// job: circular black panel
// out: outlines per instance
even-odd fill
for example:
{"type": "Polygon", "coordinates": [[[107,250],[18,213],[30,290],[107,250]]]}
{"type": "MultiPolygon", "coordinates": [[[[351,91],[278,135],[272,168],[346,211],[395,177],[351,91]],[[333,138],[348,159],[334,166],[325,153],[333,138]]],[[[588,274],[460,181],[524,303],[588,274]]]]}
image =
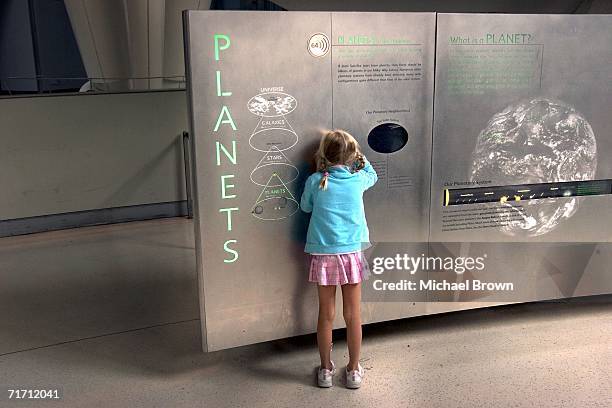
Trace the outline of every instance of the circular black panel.
{"type": "Polygon", "coordinates": [[[383,123],[373,128],[368,135],[368,145],[375,151],[381,153],[392,153],[397,151],[404,147],[408,140],[408,133],[406,129],[400,125],[395,123],[383,123]]]}

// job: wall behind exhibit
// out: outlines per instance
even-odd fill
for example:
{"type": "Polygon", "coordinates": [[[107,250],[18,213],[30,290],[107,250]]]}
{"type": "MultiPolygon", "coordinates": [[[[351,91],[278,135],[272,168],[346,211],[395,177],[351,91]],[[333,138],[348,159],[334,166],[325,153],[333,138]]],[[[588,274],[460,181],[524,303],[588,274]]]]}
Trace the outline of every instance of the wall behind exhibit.
{"type": "Polygon", "coordinates": [[[165,92],[97,95],[58,96],[6,99],[0,99],[0,127],[2,134],[0,141],[0,184],[2,188],[0,199],[0,232],[4,221],[44,215],[156,203],[185,201],[185,184],[181,132],[186,129],[187,117],[185,91],[170,91],[165,92]]]}

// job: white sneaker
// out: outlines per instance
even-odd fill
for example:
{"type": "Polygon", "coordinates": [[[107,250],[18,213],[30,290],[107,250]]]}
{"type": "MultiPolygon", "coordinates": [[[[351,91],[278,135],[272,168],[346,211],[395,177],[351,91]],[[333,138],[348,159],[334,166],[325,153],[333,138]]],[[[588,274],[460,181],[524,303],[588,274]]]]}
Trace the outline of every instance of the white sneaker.
{"type": "Polygon", "coordinates": [[[350,370],[346,369],[346,387],[352,389],[356,389],[360,387],[364,376],[365,375],[365,371],[362,366],[358,362],[358,369],[349,371],[350,370]]]}
{"type": "Polygon", "coordinates": [[[330,360],[332,368],[331,370],[324,368],[319,367],[317,379],[318,381],[318,386],[327,388],[332,386],[332,379],[336,372],[336,370],[334,362],[330,360]]]}

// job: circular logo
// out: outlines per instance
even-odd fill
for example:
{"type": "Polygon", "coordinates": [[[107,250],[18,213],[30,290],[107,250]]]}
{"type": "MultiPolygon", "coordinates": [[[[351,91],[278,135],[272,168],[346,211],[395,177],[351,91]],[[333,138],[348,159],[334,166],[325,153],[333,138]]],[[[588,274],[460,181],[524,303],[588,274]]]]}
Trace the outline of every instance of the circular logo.
{"type": "Polygon", "coordinates": [[[315,57],[322,57],[326,55],[331,47],[329,39],[326,34],[322,33],[316,33],[311,36],[308,42],[308,50],[311,55],[315,57]]]}

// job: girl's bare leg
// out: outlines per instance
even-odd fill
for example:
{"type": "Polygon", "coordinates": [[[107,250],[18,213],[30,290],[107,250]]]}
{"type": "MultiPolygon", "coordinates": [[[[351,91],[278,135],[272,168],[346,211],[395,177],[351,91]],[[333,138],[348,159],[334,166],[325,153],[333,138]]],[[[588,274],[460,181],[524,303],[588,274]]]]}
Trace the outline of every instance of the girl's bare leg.
{"type": "Polygon", "coordinates": [[[361,283],[355,284],[346,284],[341,286],[343,299],[343,313],[347,330],[347,339],[349,354],[349,362],[347,366],[348,370],[357,370],[359,360],[362,338],[361,315],[360,311],[361,295],[361,283]]]}
{"type": "Polygon", "coordinates": [[[319,311],[317,329],[317,338],[322,368],[326,368],[331,370],[330,352],[332,341],[332,333],[333,323],[335,316],[335,303],[336,285],[318,285],[319,311]]]}

